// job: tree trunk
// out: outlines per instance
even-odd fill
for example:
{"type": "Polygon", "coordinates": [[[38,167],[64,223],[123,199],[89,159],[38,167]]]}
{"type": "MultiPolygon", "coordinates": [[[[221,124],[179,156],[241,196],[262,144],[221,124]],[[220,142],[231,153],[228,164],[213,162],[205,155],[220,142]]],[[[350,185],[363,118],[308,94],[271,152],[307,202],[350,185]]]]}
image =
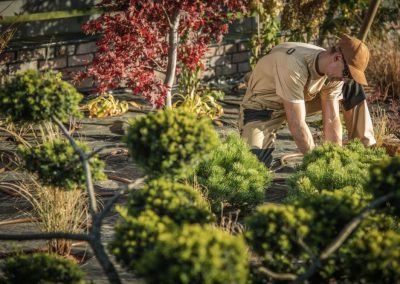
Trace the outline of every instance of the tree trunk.
{"type": "Polygon", "coordinates": [[[166,101],[166,107],[172,107],[172,88],[175,80],[175,76],[177,63],[177,58],[178,36],[178,31],[180,16],[180,11],[178,10],[174,15],[172,19],[169,34],[169,44],[168,59],[168,63],[165,81],[163,82],[168,86],[166,101]]]}

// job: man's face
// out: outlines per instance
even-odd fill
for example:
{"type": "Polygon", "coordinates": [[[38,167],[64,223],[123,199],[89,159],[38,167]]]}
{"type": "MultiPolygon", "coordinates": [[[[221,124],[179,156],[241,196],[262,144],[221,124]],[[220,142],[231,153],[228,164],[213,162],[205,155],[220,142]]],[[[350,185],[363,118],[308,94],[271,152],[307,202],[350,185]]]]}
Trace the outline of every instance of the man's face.
{"type": "Polygon", "coordinates": [[[326,74],[328,76],[328,80],[333,81],[346,81],[352,78],[347,64],[343,56],[344,55],[339,52],[335,52],[332,56],[331,62],[328,66],[328,70],[326,74]]]}

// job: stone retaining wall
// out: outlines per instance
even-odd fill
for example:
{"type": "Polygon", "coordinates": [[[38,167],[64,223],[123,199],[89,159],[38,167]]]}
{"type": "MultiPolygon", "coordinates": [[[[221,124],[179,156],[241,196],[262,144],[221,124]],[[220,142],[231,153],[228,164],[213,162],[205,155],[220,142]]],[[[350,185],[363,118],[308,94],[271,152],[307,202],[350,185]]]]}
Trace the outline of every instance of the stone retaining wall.
{"type": "MultiPolygon", "coordinates": [[[[94,38],[85,40],[73,40],[55,43],[20,47],[12,47],[7,49],[0,55],[1,69],[2,75],[11,74],[28,69],[37,69],[41,70],[50,67],[63,73],[64,79],[71,81],[74,73],[84,70],[92,61],[96,53],[96,46],[94,38]]],[[[206,79],[223,76],[232,76],[236,74],[244,74],[250,70],[249,58],[250,54],[247,40],[240,40],[211,46],[203,61],[206,67],[202,77],[206,79]]],[[[94,81],[89,79],[75,85],[81,91],[87,91],[94,88],[94,81]]]]}

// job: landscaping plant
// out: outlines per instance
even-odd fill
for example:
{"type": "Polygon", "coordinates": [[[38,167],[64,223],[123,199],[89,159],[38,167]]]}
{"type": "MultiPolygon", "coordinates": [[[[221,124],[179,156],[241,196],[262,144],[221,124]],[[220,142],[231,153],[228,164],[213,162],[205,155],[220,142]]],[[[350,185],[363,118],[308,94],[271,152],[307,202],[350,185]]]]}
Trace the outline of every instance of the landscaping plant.
{"type": "Polygon", "coordinates": [[[50,71],[41,74],[34,70],[28,70],[18,74],[14,77],[6,82],[0,90],[0,112],[8,121],[22,123],[36,123],[51,120],[51,116],[57,116],[58,119],[66,123],[70,116],[81,116],[78,105],[82,97],[70,83],[61,80],[61,73],[50,71]]]}
{"type": "Polygon", "coordinates": [[[280,23],[279,16],[281,13],[284,6],[284,1],[280,0],[250,0],[251,13],[256,17],[257,26],[257,30],[253,35],[250,42],[251,50],[250,64],[254,67],[257,62],[261,57],[265,55],[267,51],[279,43],[278,33],[280,30],[280,23]]]}
{"type": "MultiPolygon", "coordinates": [[[[106,253],[101,241],[101,226],[104,218],[125,188],[123,188],[105,205],[103,210],[99,212],[93,184],[90,161],[102,148],[92,152],[87,152],[88,148],[75,141],[62,122],[67,122],[71,115],[80,116],[78,104],[81,98],[73,86],[60,79],[60,75],[49,72],[41,73],[31,70],[18,74],[12,79],[7,81],[5,85],[0,88],[0,114],[8,120],[16,124],[33,123],[45,125],[46,122],[54,122],[69,142],[70,147],[61,140],[50,139],[30,149],[29,143],[24,143],[27,148],[22,151],[27,159],[26,164],[30,166],[37,165],[29,168],[38,173],[38,176],[48,184],[57,183],[53,189],[64,190],[81,186],[86,189],[88,204],[87,208],[90,214],[90,227],[81,229],[88,232],[69,232],[57,231],[14,235],[10,234],[0,234],[0,240],[35,240],[39,239],[50,240],[50,246],[63,247],[68,250],[68,241],[75,240],[88,242],[111,283],[120,283],[119,276],[113,264],[106,253]],[[64,168],[60,168],[58,162],[59,157],[64,168]],[[67,240],[64,244],[57,240],[67,240]],[[53,175],[53,171],[57,174],[56,179],[53,175]],[[38,166],[37,160],[42,161],[38,166]],[[45,157],[48,153],[51,157],[45,157]],[[67,172],[70,176],[64,176],[67,172]],[[64,174],[59,173],[65,170],[64,174]],[[77,160],[81,164],[76,164],[77,160]]],[[[100,170],[101,163],[95,159],[93,164],[95,176],[101,176],[100,170]]],[[[44,220],[48,223],[54,216],[48,216],[50,220],[44,220]]],[[[136,187],[135,183],[127,187],[136,187]]],[[[60,227],[49,227],[45,229],[52,229],[60,227]]],[[[65,213],[61,207],[59,212],[65,213]]],[[[53,209],[52,214],[58,211],[53,209]]],[[[87,220],[81,220],[84,224],[87,220]]],[[[72,229],[68,227],[63,229],[72,229]]]]}
{"type": "Polygon", "coordinates": [[[80,269],[78,265],[61,257],[54,255],[41,254],[37,253],[32,255],[18,255],[14,257],[8,258],[5,261],[1,266],[1,270],[3,274],[3,279],[0,278],[0,283],[11,284],[31,284],[52,283],[75,284],[81,284],[85,283],[84,278],[85,274],[80,269]]]}
{"type": "Polygon", "coordinates": [[[191,172],[191,167],[195,166],[200,159],[218,145],[219,140],[217,134],[213,128],[209,119],[205,118],[198,120],[196,115],[182,108],[168,109],[151,113],[145,116],[137,118],[131,121],[124,139],[126,143],[131,157],[140,165],[145,169],[147,175],[153,177],[167,177],[171,179],[175,179],[187,177],[191,172]]]}
{"type": "Polygon", "coordinates": [[[198,191],[195,191],[192,187],[167,180],[161,178],[157,180],[152,180],[139,191],[135,191],[130,194],[126,208],[120,207],[117,209],[122,217],[122,221],[116,225],[114,239],[110,246],[113,253],[123,265],[133,272],[137,272],[137,266],[146,253],[151,252],[153,248],[158,241],[161,233],[172,231],[185,224],[204,224],[212,222],[214,219],[205,200],[198,191]]]}
{"type": "Polygon", "coordinates": [[[214,220],[210,210],[209,205],[202,195],[191,186],[169,181],[162,178],[156,180],[152,180],[139,191],[132,192],[129,197],[127,206],[129,215],[135,217],[141,214],[142,211],[151,210],[161,217],[166,216],[168,217],[177,224],[181,225],[187,223],[196,223],[200,224],[209,223],[214,220]]]}
{"type": "Polygon", "coordinates": [[[196,167],[194,178],[199,185],[206,188],[206,195],[212,205],[213,212],[220,212],[222,204],[234,209],[248,210],[263,202],[265,194],[265,190],[272,181],[272,174],[251,152],[248,145],[240,138],[238,134],[229,133],[224,142],[217,147],[213,149],[209,158],[205,159],[196,167]]]}
{"type": "Polygon", "coordinates": [[[173,105],[173,107],[183,107],[189,111],[195,113],[199,118],[204,117],[208,117],[213,120],[217,119],[223,115],[223,110],[222,106],[218,104],[217,100],[224,98],[224,92],[222,91],[212,90],[207,87],[200,86],[200,80],[199,76],[202,68],[202,64],[199,64],[194,71],[184,65],[182,67],[178,82],[178,93],[173,96],[176,97],[176,101],[173,105]]]}
{"type": "MultiPolygon", "coordinates": [[[[82,164],[79,156],[68,141],[59,139],[54,140],[31,148],[25,147],[19,147],[19,152],[24,161],[24,168],[33,173],[37,173],[38,177],[42,184],[61,188],[67,190],[72,190],[83,187],[86,182],[82,164]]],[[[89,162],[94,180],[100,180],[105,179],[104,170],[104,163],[95,156],[89,162]]],[[[87,153],[89,149],[84,143],[78,142],[77,141],[77,145],[87,153]]]]}
{"type": "Polygon", "coordinates": [[[235,18],[236,13],[244,12],[246,7],[246,0],[229,0],[185,1],[165,0],[156,1],[140,0],[103,0],[97,6],[104,11],[102,15],[86,24],[81,28],[88,34],[100,34],[101,38],[97,42],[98,51],[92,65],[86,72],[82,72],[77,79],[93,76],[99,84],[98,88],[100,93],[118,87],[121,82],[132,90],[134,94],[141,94],[155,106],[160,107],[164,105],[167,97],[167,106],[172,106],[171,97],[171,90],[175,79],[178,62],[194,70],[199,62],[200,58],[207,50],[208,45],[213,41],[220,41],[223,34],[229,30],[227,24],[235,18]]]}
{"type": "Polygon", "coordinates": [[[241,284],[247,283],[248,273],[248,258],[244,242],[240,236],[233,236],[227,233],[206,225],[186,225],[175,231],[163,233],[159,236],[159,240],[153,249],[143,257],[138,265],[138,274],[144,277],[147,283],[184,283],[188,284],[233,283],[241,284]]]}
{"type": "Polygon", "coordinates": [[[309,153],[305,155],[302,163],[297,169],[296,173],[288,179],[289,189],[287,200],[296,199],[301,196],[307,196],[317,194],[323,190],[333,190],[348,187],[355,192],[359,193],[364,191],[364,187],[368,181],[370,165],[387,157],[384,149],[378,148],[365,148],[360,141],[354,141],[343,147],[333,144],[325,144],[318,147],[309,153]]]}

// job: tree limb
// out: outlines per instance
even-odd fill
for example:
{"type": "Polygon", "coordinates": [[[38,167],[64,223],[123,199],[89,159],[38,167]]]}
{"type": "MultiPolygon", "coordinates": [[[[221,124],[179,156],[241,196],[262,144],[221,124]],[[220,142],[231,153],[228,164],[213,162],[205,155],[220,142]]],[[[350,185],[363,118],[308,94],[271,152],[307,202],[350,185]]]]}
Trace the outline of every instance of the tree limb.
{"type": "Polygon", "coordinates": [[[40,240],[62,239],[67,239],[79,241],[85,241],[89,242],[92,241],[92,237],[90,235],[84,234],[79,234],[60,232],[52,232],[50,233],[44,233],[22,234],[0,234],[0,240],[10,240],[19,241],[40,240]]]}
{"type": "Polygon", "coordinates": [[[71,144],[76,153],[80,156],[82,162],[85,175],[86,185],[87,190],[89,198],[90,212],[93,217],[98,211],[97,206],[92,179],[92,177],[88,160],[87,156],[84,152],[77,144],[73,137],[70,134],[63,124],[57,117],[53,115],[52,118],[64,134],[68,140],[71,144]]]}
{"type": "Polygon", "coordinates": [[[295,274],[287,273],[277,273],[272,271],[265,267],[262,266],[258,268],[259,272],[261,272],[261,273],[271,277],[272,278],[278,280],[295,280],[297,276],[295,274]]]}

